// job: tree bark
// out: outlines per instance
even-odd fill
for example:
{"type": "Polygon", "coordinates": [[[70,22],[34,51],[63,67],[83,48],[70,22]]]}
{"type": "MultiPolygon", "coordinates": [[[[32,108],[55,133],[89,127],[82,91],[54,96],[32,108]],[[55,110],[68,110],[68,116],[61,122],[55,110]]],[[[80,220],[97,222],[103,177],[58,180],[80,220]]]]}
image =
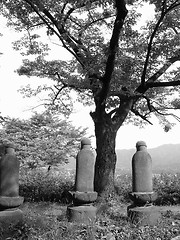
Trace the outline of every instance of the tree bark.
{"type": "Polygon", "coordinates": [[[95,112],[91,113],[91,116],[94,122],[95,127],[96,143],[96,151],[97,153],[95,166],[94,189],[102,199],[106,199],[113,196],[115,192],[114,184],[114,180],[116,164],[117,159],[116,154],[116,138],[117,132],[122,125],[126,118],[133,104],[133,99],[121,100],[121,104],[115,113],[113,110],[114,116],[112,116],[112,113],[106,113],[102,107],[101,112],[97,107],[95,112]]]}
{"type": "Polygon", "coordinates": [[[115,147],[115,143],[117,131],[113,126],[112,123],[104,121],[99,121],[101,122],[95,122],[95,130],[96,138],[97,154],[95,166],[95,174],[94,183],[95,191],[97,191],[99,196],[103,197],[104,198],[110,197],[114,192],[114,178],[116,162],[117,158],[116,157],[115,147]]]}

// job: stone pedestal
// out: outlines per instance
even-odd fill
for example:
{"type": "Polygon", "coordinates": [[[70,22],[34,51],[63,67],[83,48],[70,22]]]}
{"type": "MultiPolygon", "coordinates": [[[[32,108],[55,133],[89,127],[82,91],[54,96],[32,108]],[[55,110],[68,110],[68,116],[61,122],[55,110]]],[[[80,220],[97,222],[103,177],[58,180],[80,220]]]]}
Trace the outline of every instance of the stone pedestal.
{"type": "Polygon", "coordinates": [[[21,221],[23,216],[22,212],[18,207],[23,203],[24,199],[24,198],[19,196],[19,162],[15,154],[14,148],[12,144],[1,144],[0,147],[0,225],[3,229],[4,228],[8,226],[8,224],[15,225],[21,221]]]}
{"type": "Polygon", "coordinates": [[[134,203],[134,205],[138,206],[142,206],[152,204],[157,198],[157,193],[155,192],[133,192],[129,193],[130,200],[131,199],[134,203]]]}
{"type": "Polygon", "coordinates": [[[19,209],[14,208],[12,209],[7,209],[3,211],[0,211],[0,224],[1,228],[6,229],[11,225],[11,226],[14,225],[14,226],[21,222],[22,222],[23,218],[23,212],[19,209]]]}
{"type": "Polygon", "coordinates": [[[97,192],[81,192],[75,191],[77,192],[71,192],[75,205],[85,204],[89,204],[93,202],[97,199],[97,192]]]}
{"type": "Polygon", "coordinates": [[[96,219],[97,208],[91,205],[82,205],[80,206],[69,206],[67,209],[68,220],[72,222],[76,222],[88,224],[94,222],[96,219]]]}
{"type": "Polygon", "coordinates": [[[143,226],[144,225],[148,225],[152,226],[157,224],[161,217],[161,214],[158,207],[152,205],[150,206],[138,207],[134,205],[132,205],[128,207],[128,217],[132,220],[130,221],[134,224],[143,226]]]}
{"type": "Polygon", "coordinates": [[[142,225],[156,225],[161,215],[158,209],[158,207],[153,206],[153,202],[157,199],[157,195],[154,191],[153,193],[152,172],[152,161],[151,157],[147,151],[147,147],[145,142],[143,141],[139,141],[136,145],[137,151],[134,155],[132,159],[132,190],[133,190],[129,195],[130,198],[133,202],[133,204],[127,208],[127,212],[129,219],[130,217],[131,222],[142,225]]]}
{"type": "Polygon", "coordinates": [[[73,204],[67,207],[67,216],[69,221],[74,222],[84,223],[87,224],[91,222],[95,221],[97,209],[92,204],[97,198],[97,194],[94,190],[94,174],[95,156],[94,152],[91,149],[91,144],[89,139],[85,138],[84,137],[81,141],[81,149],[77,155],[76,160],[76,170],[75,187],[75,191],[73,192],[74,191],[69,192],[71,195],[73,200],[73,204]]]}

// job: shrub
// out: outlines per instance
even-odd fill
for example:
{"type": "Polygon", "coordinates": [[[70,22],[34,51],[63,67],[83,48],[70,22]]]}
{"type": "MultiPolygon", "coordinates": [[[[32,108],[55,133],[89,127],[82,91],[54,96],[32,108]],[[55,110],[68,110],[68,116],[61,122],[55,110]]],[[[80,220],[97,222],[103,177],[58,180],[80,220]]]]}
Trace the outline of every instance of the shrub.
{"type": "Polygon", "coordinates": [[[58,172],[49,171],[44,171],[40,169],[36,169],[34,170],[22,170],[20,176],[20,195],[24,197],[25,201],[32,202],[46,201],[55,202],[62,202],[62,193],[66,190],[71,190],[73,189],[74,181],[74,173],[72,172],[67,171],[63,170],[58,172]]]}
{"type": "Polygon", "coordinates": [[[124,203],[130,202],[129,195],[129,194],[132,190],[132,178],[130,173],[126,173],[122,172],[122,173],[117,174],[115,178],[115,188],[116,192],[119,196],[121,201],[124,203]]]}
{"type": "MultiPolygon", "coordinates": [[[[75,176],[74,172],[63,170],[54,172],[52,171],[44,171],[40,169],[35,169],[33,170],[21,170],[20,179],[20,195],[25,197],[25,201],[34,202],[46,201],[55,202],[59,202],[63,203],[68,201],[68,191],[73,189],[75,176]]],[[[158,197],[155,203],[157,205],[172,205],[180,203],[180,173],[163,173],[159,174],[154,174],[153,181],[153,187],[154,191],[158,193],[158,197]]],[[[117,174],[115,178],[115,187],[119,200],[123,203],[130,203],[129,194],[132,190],[132,178],[130,173],[126,173],[122,172],[117,174]]]]}
{"type": "MultiPolygon", "coordinates": [[[[179,204],[180,202],[180,173],[161,173],[159,174],[154,174],[153,177],[153,189],[156,193],[157,191],[158,196],[157,200],[155,202],[156,205],[172,205],[179,204]]],[[[119,196],[120,200],[124,203],[130,203],[129,194],[132,190],[132,177],[130,173],[119,172],[116,176],[115,181],[115,187],[116,191],[119,196]]]]}
{"type": "Polygon", "coordinates": [[[180,173],[162,173],[160,174],[155,174],[153,179],[154,189],[158,194],[158,197],[155,203],[158,205],[172,205],[180,203],[180,173]]]}

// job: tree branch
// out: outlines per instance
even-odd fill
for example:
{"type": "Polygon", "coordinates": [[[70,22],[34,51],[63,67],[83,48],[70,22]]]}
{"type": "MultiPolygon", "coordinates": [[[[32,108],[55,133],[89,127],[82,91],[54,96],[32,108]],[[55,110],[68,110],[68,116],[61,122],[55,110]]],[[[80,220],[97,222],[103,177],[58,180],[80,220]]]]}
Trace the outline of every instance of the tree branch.
{"type": "MultiPolygon", "coordinates": [[[[49,22],[40,14],[38,8],[29,0],[23,0],[30,5],[35,12],[40,18],[52,31],[53,32],[61,39],[61,37],[56,30],[52,27],[51,26],[49,22]]],[[[38,5],[39,6],[41,11],[43,12],[44,10],[44,6],[41,4],[40,6],[38,5]]],[[[55,20],[53,17],[49,19],[51,20],[53,24],[55,24],[55,20]]]]}
{"type": "Polygon", "coordinates": [[[158,110],[153,106],[152,107],[156,113],[157,112],[159,115],[166,116],[171,116],[175,118],[176,120],[180,122],[180,117],[179,117],[176,115],[172,113],[163,113],[158,110]]]}
{"type": "Polygon", "coordinates": [[[176,7],[180,5],[180,3],[178,4],[176,4],[177,0],[168,7],[170,8],[167,8],[166,4],[166,0],[164,0],[163,3],[161,14],[161,15],[158,21],[157,22],[155,27],[150,37],[150,39],[148,45],[146,59],[145,61],[143,70],[141,78],[141,82],[142,86],[145,85],[145,81],[147,69],[148,65],[151,52],[152,48],[153,41],[156,34],[160,25],[162,22],[164,18],[167,14],[169,12],[172,10],[176,7]]]}
{"type": "MultiPolygon", "coordinates": [[[[63,85],[62,89],[60,89],[60,92],[63,88],[67,88],[66,87],[74,89],[80,92],[82,92],[82,90],[75,85],[73,84],[67,84],[64,82],[63,81],[60,76],[58,72],[56,72],[55,75],[57,75],[59,80],[63,85]]],[[[58,87],[57,89],[59,90],[58,87]]]]}
{"type": "MultiPolygon", "coordinates": [[[[112,15],[110,16],[104,16],[100,18],[94,20],[85,25],[81,31],[82,32],[83,32],[92,25],[100,21],[102,21],[106,24],[108,23],[104,20],[111,17],[114,17],[116,15],[112,15]]],[[[73,21],[72,19],[71,21],[73,21]]]]}
{"type": "Polygon", "coordinates": [[[146,96],[143,95],[142,97],[146,99],[148,108],[151,113],[152,111],[152,106],[150,102],[150,99],[146,96]]]}
{"type": "Polygon", "coordinates": [[[144,85],[145,85],[145,79],[148,65],[151,52],[153,41],[157,31],[159,27],[165,16],[164,8],[163,7],[161,14],[161,15],[150,37],[149,43],[148,44],[146,57],[143,70],[141,78],[141,84],[144,85]]]}
{"type": "Polygon", "coordinates": [[[147,85],[149,82],[153,82],[155,81],[163,74],[164,74],[167,69],[173,64],[177,61],[180,60],[180,49],[179,52],[177,55],[170,58],[166,60],[165,65],[164,63],[163,67],[160,68],[159,71],[157,71],[154,75],[150,77],[146,83],[147,85]]]}
{"type": "Polygon", "coordinates": [[[63,20],[64,20],[65,23],[66,21],[74,10],[76,9],[74,8],[70,8],[66,14],[63,20]]]}
{"type": "MultiPolygon", "coordinates": [[[[51,29],[52,32],[55,33],[56,36],[60,39],[62,43],[64,48],[68,50],[76,59],[77,57],[73,51],[66,45],[62,37],[61,36],[51,25],[39,12],[38,8],[29,0],[23,0],[30,5],[35,12],[40,18],[46,26],[50,29],[51,29]]],[[[56,21],[51,14],[47,11],[48,16],[47,14],[47,16],[56,27],[58,30],[57,26],[57,22],[56,21]]],[[[43,4],[38,1],[38,6],[42,12],[46,11],[44,8],[43,4]]]]}
{"type": "Polygon", "coordinates": [[[99,102],[100,105],[102,105],[107,97],[112,74],[114,69],[115,58],[118,46],[118,44],[120,32],[123,26],[125,17],[126,17],[127,13],[128,12],[126,8],[125,1],[123,0],[116,0],[116,8],[117,12],[113,30],[112,35],[110,40],[109,51],[109,52],[106,64],[105,73],[102,80],[103,85],[102,86],[99,97],[100,97],[99,102]]]}
{"type": "Polygon", "coordinates": [[[131,111],[137,116],[138,116],[149,123],[149,124],[154,125],[146,118],[147,117],[141,114],[135,109],[132,108],[131,111]]]}
{"type": "MultiPolygon", "coordinates": [[[[54,32],[61,41],[64,47],[77,59],[83,68],[85,67],[84,64],[84,57],[80,52],[78,46],[74,42],[69,36],[67,32],[64,28],[63,24],[57,21],[51,14],[43,5],[43,4],[38,1],[37,5],[38,5],[39,8],[44,14],[52,23],[56,28],[59,31],[57,32],[51,25],[39,12],[38,8],[29,0],[23,0],[26,2],[30,5],[35,12],[46,25],[50,29],[54,32]],[[66,42],[67,44],[65,44],[65,40],[66,42]],[[67,46],[68,43],[69,47],[67,46]]],[[[69,13],[69,10],[67,14],[71,14],[72,9],[69,13]]]]}
{"type": "Polygon", "coordinates": [[[178,85],[178,81],[173,81],[165,84],[162,82],[161,84],[160,82],[156,83],[155,82],[159,77],[163,75],[170,66],[175,63],[175,62],[180,60],[180,50],[178,50],[177,53],[177,55],[175,55],[172,57],[166,60],[166,61],[162,67],[153,75],[146,81],[144,85],[141,83],[139,87],[134,91],[137,92],[144,94],[144,93],[150,88],[158,86],[158,84],[162,86],[164,85],[165,86],[171,86],[171,84],[174,84],[174,86],[180,85],[179,83],[178,85]]]}
{"type": "Polygon", "coordinates": [[[180,86],[180,80],[176,80],[178,81],[163,82],[151,82],[147,84],[148,89],[149,88],[158,87],[163,87],[176,86],[180,86]]]}
{"type": "Polygon", "coordinates": [[[24,110],[23,111],[23,112],[30,111],[31,111],[38,108],[42,106],[49,106],[51,105],[46,103],[42,103],[35,106],[31,107],[30,107],[24,110]]]}
{"type": "Polygon", "coordinates": [[[159,110],[163,109],[168,110],[176,110],[180,108],[171,107],[167,107],[167,106],[160,103],[154,100],[153,103],[154,103],[159,106],[159,110]]]}
{"type": "Polygon", "coordinates": [[[60,34],[60,35],[58,34],[59,37],[65,47],[68,51],[71,50],[71,54],[73,49],[74,54],[73,54],[75,57],[79,62],[82,66],[83,68],[85,67],[84,62],[84,57],[80,52],[80,50],[77,44],[75,44],[73,40],[71,38],[68,33],[64,28],[64,25],[60,22],[56,21],[54,18],[47,9],[44,9],[43,12],[52,22],[58,30],[60,34]],[[65,40],[68,45],[69,43],[69,45],[71,49],[64,43],[65,40]]]}

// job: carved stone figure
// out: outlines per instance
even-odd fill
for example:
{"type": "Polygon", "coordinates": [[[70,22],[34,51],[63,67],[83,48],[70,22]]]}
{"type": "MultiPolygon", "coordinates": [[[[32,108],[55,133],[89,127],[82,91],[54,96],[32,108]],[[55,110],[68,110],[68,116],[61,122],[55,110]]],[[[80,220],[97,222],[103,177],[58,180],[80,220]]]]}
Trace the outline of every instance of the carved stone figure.
{"type": "Polygon", "coordinates": [[[94,190],[94,172],[95,158],[95,154],[91,148],[91,143],[89,139],[84,137],[81,141],[81,148],[77,155],[76,160],[76,169],[75,186],[75,190],[74,192],[70,192],[72,196],[73,204],[67,207],[67,214],[69,221],[74,221],[86,223],[95,220],[97,210],[92,204],[97,198],[97,194],[94,190]]]}
{"type": "Polygon", "coordinates": [[[132,159],[132,192],[129,194],[130,198],[133,202],[133,204],[128,207],[128,215],[132,221],[140,224],[143,225],[147,224],[152,225],[156,224],[160,216],[160,214],[157,208],[153,206],[153,202],[157,199],[157,195],[154,191],[153,193],[152,171],[152,161],[151,157],[147,151],[147,146],[145,142],[143,141],[138,141],[136,144],[136,148],[137,150],[132,159]]]}
{"type": "Polygon", "coordinates": [[[10,224],[15,224],[22,220],[22,212],[18,207],[23,203],[24,199],[24,198],[19,196],[19,162],[15,154],[14,146],[11,144],[1,143],[0,148],[0,224],[4,227],[9,225],[10,224]]]}

